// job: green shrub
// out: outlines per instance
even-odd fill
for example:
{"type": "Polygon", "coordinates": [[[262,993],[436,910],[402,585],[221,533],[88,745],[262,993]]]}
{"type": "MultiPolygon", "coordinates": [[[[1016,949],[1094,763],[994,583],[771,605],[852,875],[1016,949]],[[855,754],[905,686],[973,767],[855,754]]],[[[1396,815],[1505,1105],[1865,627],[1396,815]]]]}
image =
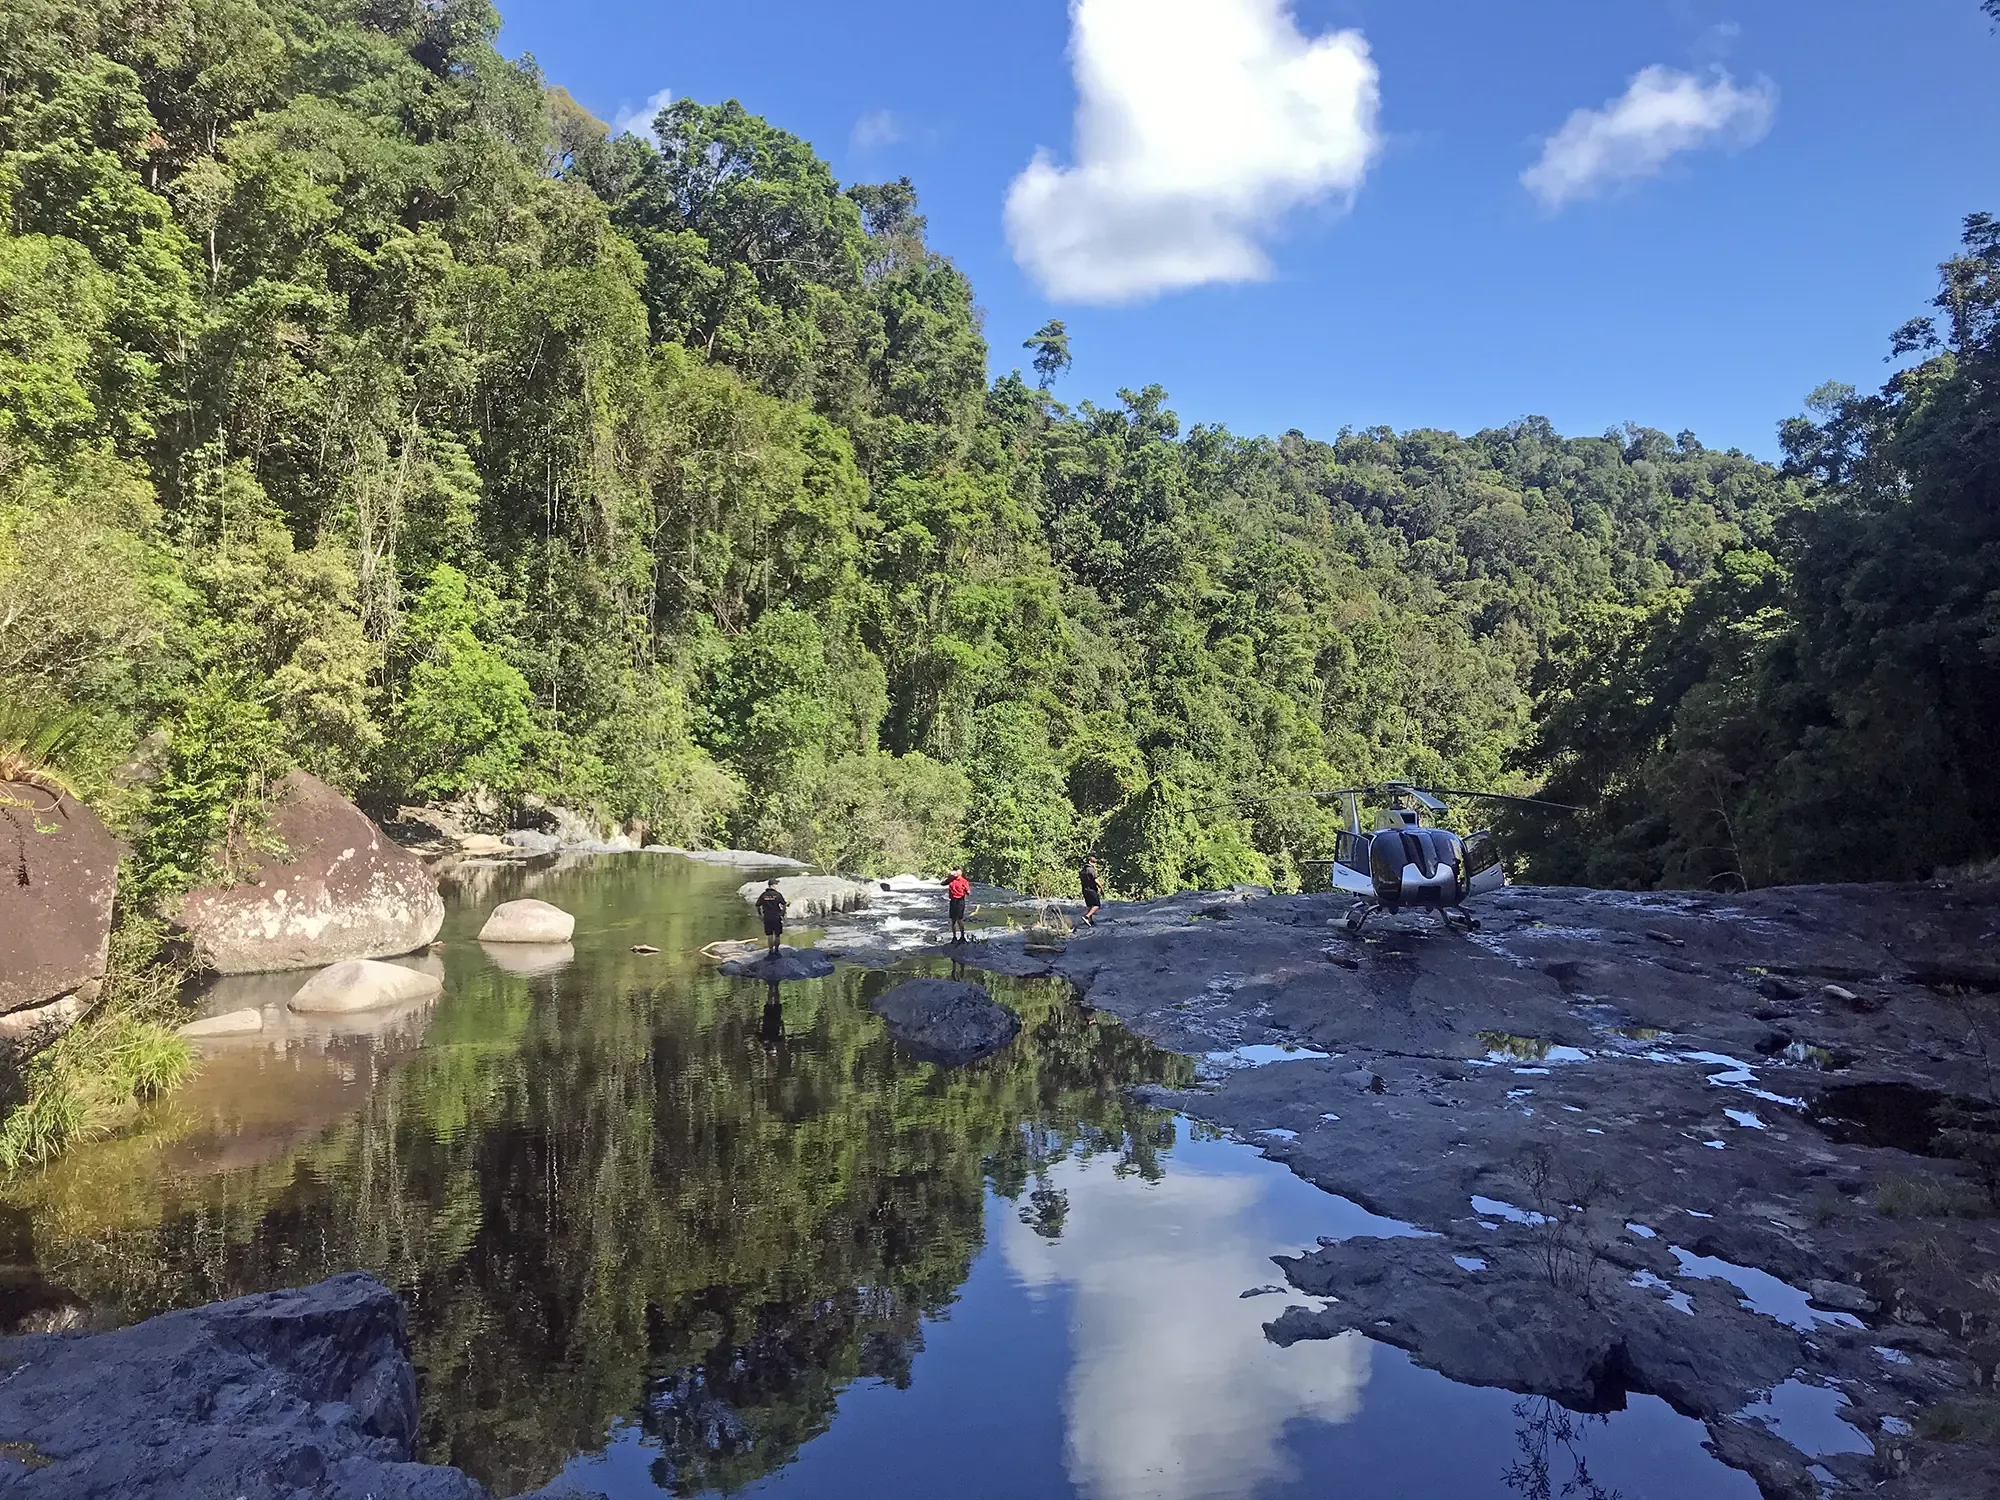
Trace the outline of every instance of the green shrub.
{"type": "Polygon", "coordinates": [[[1034,894],[1068,889],[1078,851],[1076,814],[1068,799],[1042,715],[1026,703],[1002,703],[981,710],[975,719],[973,749],[968,759],[972,794],[965,836],[968,873],[976,879],[1034,894]]]}
{"type": "Polygon", "coordinates": [[[196,683],[167,724],[168,743],[163,770],[146,803],[133,861],[134,879],[129,891],[137,910],[151,912],[193,886],[223,872],[233,854],[244,853],[262,830],[262,804],[270,783],[286,766],[280,728],[244,680],[210,671],[196,683]]]}

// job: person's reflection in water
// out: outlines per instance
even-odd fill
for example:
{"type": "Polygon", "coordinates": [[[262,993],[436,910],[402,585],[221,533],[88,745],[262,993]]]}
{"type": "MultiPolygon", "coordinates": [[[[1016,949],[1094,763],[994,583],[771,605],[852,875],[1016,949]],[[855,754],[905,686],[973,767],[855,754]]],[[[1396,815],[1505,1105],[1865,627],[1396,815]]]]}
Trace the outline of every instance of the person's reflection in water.
{"type": "Polygon", "coordinates": [[[767,997],[762,1011],[759,1033],[761,1043],[766,1054],[774,1058],[780,1055],[786,1039],[779,983],[770,979],[767,983],[767,997]]]}

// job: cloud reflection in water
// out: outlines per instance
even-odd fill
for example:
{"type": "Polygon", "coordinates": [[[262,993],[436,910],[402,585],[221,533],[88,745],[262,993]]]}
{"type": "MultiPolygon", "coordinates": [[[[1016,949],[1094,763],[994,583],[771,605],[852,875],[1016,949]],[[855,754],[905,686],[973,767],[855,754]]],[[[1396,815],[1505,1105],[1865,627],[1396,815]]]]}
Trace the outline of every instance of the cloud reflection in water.
{"type": "Polygon", "coordinates": [[[1183,1156],[1162,1181],[1115,1177],[1108,1160],[1058,1162],[1049,1173],[1050,1187],[1067,1192],[1068,1209],[1060,1240],[1045,1239],[1026,1223],[1008,1223],[1002,1247],[1011,1270],[1035,1294],[1068,1291],[1072,1361],[1064,1402],[1066,1464],[1073,1485],[1091,1500],[1186,1500],[1253,1493],[1266,1483],[1298,1477],[1284,1431],[1294,1421],[1345,1423],[1359,1411],[1372,1347],[1357,1334],[1280,1350],[1266,1340],[1262,1326],[1282,1308],[1279,1299],[1243,1298],[1241,1292],[1272,1281],[1272,1253],[1295,1248],[1266,1200],[1269,1178],[1199,1171],[1183,1156]]]}

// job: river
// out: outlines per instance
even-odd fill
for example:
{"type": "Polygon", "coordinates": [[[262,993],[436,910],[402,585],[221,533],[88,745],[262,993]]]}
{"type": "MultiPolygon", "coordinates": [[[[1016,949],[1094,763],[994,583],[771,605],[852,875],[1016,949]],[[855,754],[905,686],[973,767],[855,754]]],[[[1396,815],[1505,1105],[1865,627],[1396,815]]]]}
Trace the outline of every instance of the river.
{"type": "MultiPolygon", "coordinates": [[[[1332,1236],[1413,1232],[1309,1186],[1244,1143],[1130,1097],[1131,1085],[1193,1083],[1193,1062],[1149,1045],[1051,981],[990,981],[1025,1026],[1004,1054],[953,1072],[908,1059],[884,1034],[865,1001],[898,976],[851,968],[782,990],[720,977],[697,957],[702,945],[755,930],[734,872],[649,854],[475,870],[452,895],[438,945],[446,989],[436,1005],[338,1030],[276,1025],[299,975],[219,982],[204,1009],[269,1005],[266,1035],[207,1045],[201,1075],[122,1135],[11,1186],[0,1209],[0,1315],[13,1328],[110,1327],[169,1309],[367,1268],[405,1295],[422,1393],[424,1458],[461,1466],[504,1496],[563,1475],[620,1500],[703,1494],[1201,1500],[1238,1497],[1754,1497],[1755,1485],[1702,1450],[1702,1428],[1647,1396],[1605,1419],[1448,1381],[1358,1334],[1277,1349],[1261,1326],[1295,1300],[1268,1257],[1332,1236]],[[527,894],[575,913],[577,939],[560,950],[483,949],[473,938],[493,903],[527,894]]],[[[903,972],[950,972],[916,958],[903,972]]]]}

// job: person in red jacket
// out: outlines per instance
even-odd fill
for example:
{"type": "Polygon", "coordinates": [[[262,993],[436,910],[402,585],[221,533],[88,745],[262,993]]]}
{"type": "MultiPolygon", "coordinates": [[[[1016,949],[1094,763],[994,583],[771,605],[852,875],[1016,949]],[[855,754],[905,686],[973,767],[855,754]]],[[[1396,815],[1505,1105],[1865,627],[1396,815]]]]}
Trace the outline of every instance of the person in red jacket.
{"type": "Polygon", "coordinates": [[[971,887],[961,868],[955,867],[946,883],[949,915],[952,930],[951,943],[961,943],[967,941],[965,926],[967,903],[971,887]]]}

